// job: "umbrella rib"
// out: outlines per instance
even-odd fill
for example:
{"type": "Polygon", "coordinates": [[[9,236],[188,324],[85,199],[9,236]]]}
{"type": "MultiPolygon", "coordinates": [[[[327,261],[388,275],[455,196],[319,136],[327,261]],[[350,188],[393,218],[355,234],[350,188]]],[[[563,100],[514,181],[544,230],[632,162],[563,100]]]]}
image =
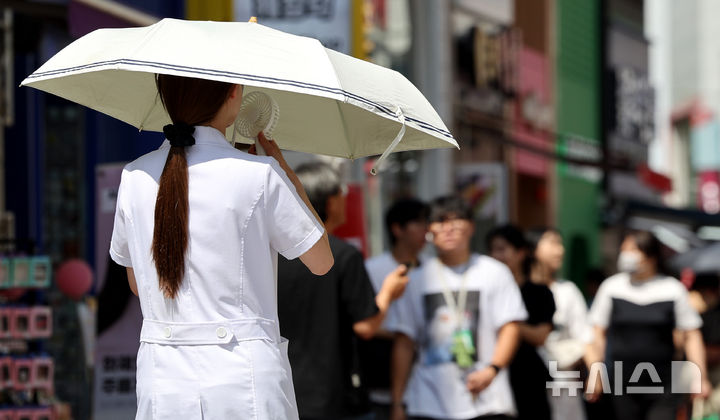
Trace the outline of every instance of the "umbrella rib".
{"type": "MultiPolygon", "coordinates": [[[[349,159],[354,160],[355,158],[355,151],[350,140],[348,127],[345,118],[341,105],[340,101],[335,101],[336,109],[342,123],[347,154],[349,159]]],[[[334,69],[333,74],[335,77],[336,84],[345,97],[342,103],[347,103],[347,98],[352,97],[349,93],[344,91],[343,86],[334,67],[333,63],[328,54],[328,50],[325,48],[324,50],[326,58],[328,62],[330,67],[334,69]]]]}
{"type": "Polygon", "coordinates": [[[351,159],[355,159],[355,152],[352,148],[349,139],[349,133],[344,114],[341,108],[341,103],[338,101],[334,101],[335,103],[338,114],[342,123],[344,134],[344,138],[346,139],[345,144],[347,146],[348,158],[351,159]]]}
{"type": "Polygon", "coordinates": [[[157,92],[151,105],[145,115],[138,128],[141,132],[144,128],[144,126],[147,120],[152,112],[152,110],[156,107],[160,94],[161,93],[157,92]]]}

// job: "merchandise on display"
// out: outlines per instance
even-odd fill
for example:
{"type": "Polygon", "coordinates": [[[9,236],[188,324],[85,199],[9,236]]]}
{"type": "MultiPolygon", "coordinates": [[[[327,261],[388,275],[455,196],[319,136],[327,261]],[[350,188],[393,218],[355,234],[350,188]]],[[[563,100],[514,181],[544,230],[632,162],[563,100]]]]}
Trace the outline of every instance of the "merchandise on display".
{"type": "Polygon", "coordinates": [[[35,257],[0,257],[0,289],[25,288],[47,288],[50,284],[51,265],[49,257],[45,256],[37,256],[35,257]]]}
{"type": "Polygon", "coordinates": [[[54,380],[55,364],[53,359],[45,353],[43,340],[52,337],[52,308],[42,304],[44,300],[44,289],[50,286],[52,269],[51,261],[48,256],[22,256],[0,256],[0,420],[53,420],[55,416],[52,407],[56,400],[54,393],[54,380]]]}

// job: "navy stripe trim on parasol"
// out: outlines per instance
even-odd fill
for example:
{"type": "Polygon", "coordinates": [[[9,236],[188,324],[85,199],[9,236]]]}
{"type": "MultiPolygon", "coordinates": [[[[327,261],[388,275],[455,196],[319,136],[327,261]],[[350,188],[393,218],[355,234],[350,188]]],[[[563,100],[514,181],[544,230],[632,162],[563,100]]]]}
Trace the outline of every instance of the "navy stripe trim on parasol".
{"type": "MultiPolygon", "coordinates": [[[[392,117],[395,117],[395,113],[385,106],[353,93],[340,89],[298,81],[224,71],[169,64],[163,63],[130,59],[118,59],[92,63],[71,67],[43,72],[36,72],[28,76],[27,79],[33,79],[48,76],[53,76],[92,68],[122,64],[134,66],[145,66],[173,70],[178,70],[197,74],[234,77],[236,78],[273,84],[286,85],[315,90],[342,95],[357,100],[373,107],[392,117]]],[[[408,117],[407,120],[415,123],[423,128],[437,133],[452,139],[453,137],[451,133],[423,121],[408,117]]]]}

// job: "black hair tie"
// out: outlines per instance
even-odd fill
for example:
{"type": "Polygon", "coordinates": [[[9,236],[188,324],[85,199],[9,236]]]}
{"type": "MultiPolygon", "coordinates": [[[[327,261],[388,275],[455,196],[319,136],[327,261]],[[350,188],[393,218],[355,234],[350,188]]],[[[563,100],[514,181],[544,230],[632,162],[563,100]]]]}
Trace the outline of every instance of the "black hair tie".
{"type": "Polygon", "coordinates": [[[163,127],[163,131],[167,139],[169,140],[172,147],[183,147],[195,145],[195,140],[192,134],[193,134],[195,129],[194,127],[184,123],[167,124],[163,127]]]}

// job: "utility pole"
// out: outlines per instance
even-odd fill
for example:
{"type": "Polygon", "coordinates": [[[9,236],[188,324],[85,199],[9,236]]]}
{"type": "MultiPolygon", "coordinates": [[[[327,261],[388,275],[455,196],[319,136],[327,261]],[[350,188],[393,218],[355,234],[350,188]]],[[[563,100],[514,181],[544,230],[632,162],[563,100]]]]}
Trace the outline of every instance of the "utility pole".
{"type": "MultiPolygon", "coordinates": [[[[452,80],[453,74],[452,23],[451,16],[452,2],[433,0],[411,0],[413,24],[413,81],[434,107],[451,132],[453,128],[453,91],[452,80]]],[[[417,188],[419,198],[426,200],[451,193],[453,189],[453,149],[422,151],[421,162],[421,171],[419,172],[417,188]]]]}

